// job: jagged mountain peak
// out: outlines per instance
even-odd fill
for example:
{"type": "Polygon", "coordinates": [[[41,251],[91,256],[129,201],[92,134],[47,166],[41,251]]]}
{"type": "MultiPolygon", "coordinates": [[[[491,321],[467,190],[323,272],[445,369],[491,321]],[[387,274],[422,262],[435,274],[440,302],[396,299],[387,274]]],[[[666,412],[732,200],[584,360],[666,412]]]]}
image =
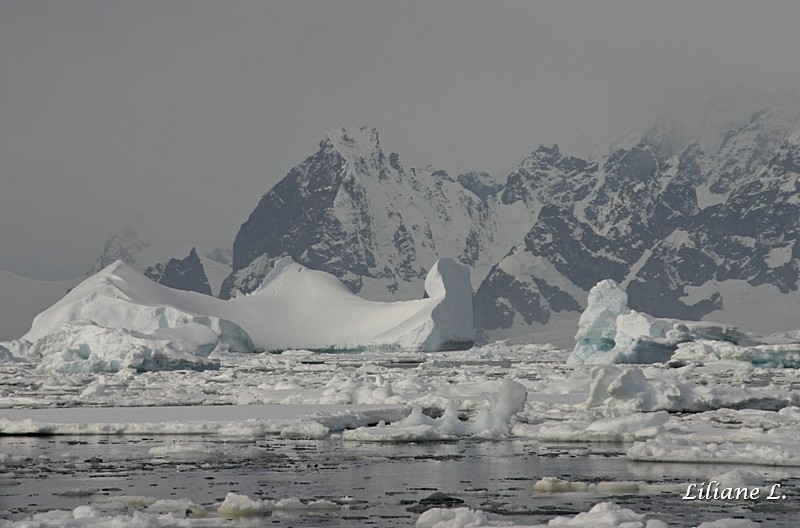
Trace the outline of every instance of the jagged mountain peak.
{"type": "Polygon", "coordinates": [[[329,145],[341,151],[358,151],[366,153],[380,148],[379,134],[377,128],[367,125],[362,125],[353,127],[343,127],[329,131],[320,143],[320,148],[324,148],[329,145]]]}
{"type": "MultiPolygon", "coordinates": [[[[352,172],[363,172],[375,169],[379,169],[386,164],[386,158],[381,146],[378,132],[376,128],[365,125],[355,127],[344,127],[330,131],[320,143],[320,149],[327,153],[338,153],[352,172]]],[[[395,161],[399,164],[399,160],[395,161]]]]}
{"type": "Polygon", "coordinates": [[[212,295],[211,287],[204,267],[195,247],[192,247],[188,255],[182,259],[172,258],[165,264],[159,263],[149,267],[144,271],[144,275],[153,280],[170,288],[187,291],[192,291],[208,295],[212,295]]]}
{"type": "Polygon", "coordinates": [[[263,273],[263,266],[252,267],[254,262],[272,262],[286,255],[313,269],[327,271],[337,276],[354,291],[376,299],[395,294],[408,298],[417,294],[412,285],[438,257],[451,257],[471,266],[481,262],[488,267],[489,256],[484,250],[491,238],[482,225],[491,221],[486,202],[442,169],[431,166],[404,168],[396,154],[384,155],[376,129],[365,126],[333,130],[320,143],[320,149],[294,168],[265,195],[240,230],[233,246],[233,273],[225,283],[221,296],[230,296],[236,291],[248,292],[263,273]]]}
{"type": "Polygon", "coordinates": [[[128,264],[133,264],[138,253],[150,246],[150,242],[140,235],[139,230],[132,226],[126,224],[120,231],[110,236],[101,254],[92,268],[86,275],[89,276],[105,268],[116,261],[122,261],[128,264]]]}
{"type": "Polygon", "coordinates": [[[583,199],[596,183],[597,163],[587,160],[562,154],[558,145],[549,146],[541,145],[522,161],[518,167],[508,177],[501,198],[502,204],[509,205],[521,201],[536,210],[538,204],[548,201],[575,201],[583,199]]]}
{"type": "Polygon", "coordinates": [[[476,172],[472,171],[458,175],[456,181],[468,190],[472,192],[482,200],[487,201],[490,197],[494,196],[503,189],[504,185],[496,180],[489,174],[485,172],[476,172]]]}

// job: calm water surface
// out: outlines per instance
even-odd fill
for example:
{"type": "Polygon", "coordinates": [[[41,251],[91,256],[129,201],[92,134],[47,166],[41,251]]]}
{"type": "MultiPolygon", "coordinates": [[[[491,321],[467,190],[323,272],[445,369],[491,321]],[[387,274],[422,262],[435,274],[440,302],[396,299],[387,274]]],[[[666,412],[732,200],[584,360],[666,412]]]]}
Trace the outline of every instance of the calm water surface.
{"type": "Polygon", "coordinates": [[[1,437],[0,452],[16,457],[0,480],[0,508],[5,518],[16,519],[52,509],[71,509],[84,504],[100,504],[104,498],[117,495],[138,495],[159,498],[188,498],[214,512],[229,491],[245,494],[252,498],[275,499],[290,497],[339,501],[346,496],[352,497],[349,509],[290,516],[276,514],[242,523],[251,526],[412,526],[425,506],[420,501],[439,491],[470,507],[488,512],[491,519],[530,524],[543,523],[557,515],[573,515],[607,499],[664,521],[672,527],[690,526],[724,517],[747,518],[771,527],[800,527],[800,504],[793,492],[800,489],[800,482],[794,469],[766,469],[768,483],[779,483],[790,497],[778,503],[689,502],[672,492],[653,495],[543,494],[532,492],[533,483],[547,475],[574,481],[645,481],[653,483],[702,482],[708,475],[726,472],[735,466],[633,463],[624,458],[624,445],[576,446],[545,446],[522,440],[486,441],[464,440],[450,443],[374,444],[343,442],[336,437],[323,440],[303,441],[268,437],[255,442],[237,443],[214,437],[1,437]],[[149,450],[177,445],[181,448],[159,459],[149,450]]]}

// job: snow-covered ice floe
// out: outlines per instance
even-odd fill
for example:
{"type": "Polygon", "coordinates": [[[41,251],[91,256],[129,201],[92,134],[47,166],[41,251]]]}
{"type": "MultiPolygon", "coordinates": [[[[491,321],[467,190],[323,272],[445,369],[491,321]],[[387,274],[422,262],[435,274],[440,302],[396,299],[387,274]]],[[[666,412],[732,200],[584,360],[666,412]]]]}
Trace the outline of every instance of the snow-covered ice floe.
{"type": "MultiPolygon", "coordinates": [[[[387,422],[400,420],[408,415],[408,407],[401,405],[266,405],[222,406],[209,406],[125,407],[37,409],[0,409],[0,434],[29,435],[97,435],[101,434],[128,435],[217,435],[231,437],[255,438],[267,434],[277,434],[291,438],[316,438],[347,429],[376,423],[382,420],[387,422]]],[[[187,453],[188,447],[177,445],[175,449],[154,453],[153,456],[176,457],[200,455],[204,453],[187,453]]]]}
{"type": "Polygon", "coordinates": [[[775,411],[750,409],[734,410],[725,408],[693,415],[674,422],[660,434],[635,442],[627,451],[627,457],[632,460],[653,462],[720,463],[769,466],[800,466],[800,408],[794,406],[775,411]]]}
{"type": "Polygon", "coordinates": [[[671,361],[683,363],[704,363],[724,361],[730,361],[745,362],[762,367],[777,368],[800,368],[800,343],[768,343],[743,346],[728,342],[705,340],[698,340],[679,344],[677,350],[672,356],[671,361]]]}
{"type": "Polygon", "coordinates": [[[410,415],[401,421],[387,425],[380,424],[376,427],[363,427],[343,432],[343,440],[375,442],[410,442],[451,440],[463,436],[471,436],[481,438],[498,438],[508,436],[511,430],[511,421],[516,414],[524,409],[527,398],[527,392],[524,386],[510,379],[505,379],[500,386],[498,391],[491,399],[491,406],[479,412],[473,420],[465,421],[459,420],[459,411],[453,403],[447,404],[442,415],[436,419],[424,415],[421,407],[414,407],[410,415]]]}
{"type": "MultiPolygon", "coordinates": [[[[464,351],[318,354],[303,349],[274,353],[219,353],[220,370],[190,371],[50,373],[26,363],[0,364],[0,435],[213,435],[213,440],[158,438],[132,456],[124,452],[104,460],[125,467],[117,457],[136,456],[136,463],[168,471],[172,465],[206,466],[267,463],[270,444],[291,446],[295,439],[324,439],[318,443],[349,452],[390,452],[417,448],[460,451],[463,444],[485,446],[507,437],[512,445],[526,447],[512,456],[535,457],[537,451],[574,454],[588,449],[616,454],[631,473],[648,477],[619,477],[581,473],[525,473],[533,486],[525,491],[533,501],[558,501],[565,492],[581,503],[570,515],[551,520],[551,525],[600,526],[614,514],[638,527],[657,521],[649,496],[681,496],[686,490],[686,471],[697,481],[745,482],[747,486],[769,487],[793,478],[790,467],[800,467],[800,400],[796,369],[765,369],[748,362],[693,364],[678,368],[661,365],[605,365],[565,364],[565,354],[546,346],[497,343],[464,351]],[[589,509],[595,501],[632,495],[649,509],[589,509]],[[463,442],[446,446],[375,446],[364,442],[463,442]],[[738,464],[739,473],[704,463],[738,464]],[[665,462],[678,462],[674,473],[662,470],[665,462]],[[496,440],[485,444],[471,440],[484,438],[496,440]],[[594,441],[617,443],[590,446],[594,441]]],[[[202,503],[208,517],[201,519],[180,513],[195,508],[189,503],[148,501],[136,511],[107,511],[96,496],[84,500],[97,509],[40,513],[27,524],[0,524],[1,528],[28,526],[234,526],[242,517],[279,514],[282,495],[242,496],[247,488],[229,488],[237,491],[220,511],[225,493],[214,497],[220,504],[202,503]]],[[[495,513],[466,509],[423,514],[422,521],[491,525],[509,520],[495,513]]],[[[0,454],[0,470],[30,481],[36,474],[24,474],[25,450],[0,454]]],[[[329,494],[283,503],[311,511],[313,501],[337,496],[329,494]]],[[[480,508],[464,491],[465,504],[480,508]]],[[[81,463],[86,458],[75,454],[69,463],[81,463]]],[[[530,523],[545,522],[540,514],[530,523]]]]}
{"type": "Polygon", "coordinates": [[[156,283],[119,261],[81,283],[57,303],[36,317],[29,332],[21,340],[1,345],[0,360],[8,361],[22,355],[38,363],[41,370],[64,372],[115,372],[127,368],[142,371],[185,369],[203,370],[218,367],[218,361],[210,357],[213,353],[300,348],[320,350],[386,349],[427,351],[467,345],[473,338],[471,291],[468,268],[449,259],[441,259],[434,264],[425,281],[426,299],[400,302],[374,302],[356,297],[333,275],[308,269],[287,258],[278,261],[259,288],[251,294],[223,300],[192,292],[178,291],[156,283]]]}
{"type": "MultiPolygon", "coordinates": [[[[348,506],[346,498],[336,501],[322,499],[304,501],[296,497],[277,499],[255,499],[243,494],[230,492],[216,508],[206,508],[188,499],[156,499],[151,497],[129,496],[109,497],[95,506],[83,505],[70,510],[56,510],[34,514],[29,518],[17,521],[0,521],[0,528],[231,528],[238,526],[254,526],[253,522],[269,515],[274,516],[299,514],[314,515],[329,515],[339,511],[347,511],[348,506]],[[131,508],[135,508],[132,514],[126,512],[131,508]]],[[[495,520],[483,511],[467,507],[447,508],[431,508],[420,515],[414,524],[415,528],[476,528],[480,527],[543,528],[558,526],[581,528],[670,528],[670,525],[645,513],[639,513],[610,501],[597,503],[587,511],[571,516],[556,516],[544,524],[515,524],[501,519],[495,520]]],[[[699,524],[695,528],[755,528],[760,525],[745,519],[725,518],[699,524]]]]}
{"type": "Polygon", "coordinates": [[[800,340],[786,336],[780,341],[746,334],[738,330],[735,326],[703,321],[689,321],[655,317],[630,309],[627,305],[627,294],[615,281],[607,279],[594,286],[589,293],[587,307],[580,317],[575,347],[567,362],[572,364],[581,363],[608,364],[619,363],[642,364],[667,362],[716,361],[745,361],[764,366],[785,366],[794,367],[800,365],[800,340]]]}
{"type": "MultiPolygon", "coordinates": [[[[503,526],[509,528],[546,528],[556,526],[587,528],[670,528],[668,524],[660,520],[650,518],[646,513],[638,513],[609,501],[596,504],[587,512],[579,513],[573,517],[559,516],[552,519],[546,524],[522,525],[499,521],[490,520],[485,512],[464,507],[451,509],[441,508],[430,509],[419,516],[415,528],[471,528],[497,526],[503,526]]],[[[725,518],[715,521],[702,523],[695,528],[755,528],[760,525],[744,519],[725,518]]]]}

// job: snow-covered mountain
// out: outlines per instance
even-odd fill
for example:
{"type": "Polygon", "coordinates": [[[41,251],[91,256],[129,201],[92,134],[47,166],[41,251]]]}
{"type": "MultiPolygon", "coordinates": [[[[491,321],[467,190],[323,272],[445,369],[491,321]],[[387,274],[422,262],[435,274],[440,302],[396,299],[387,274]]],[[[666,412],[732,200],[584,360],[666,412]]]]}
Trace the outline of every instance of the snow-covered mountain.
{"type": "Polygon", "coordinates": [[[452,177],[442,169],[404,166],[398,154],[384,152],[376,129],[365,127],[334,130],[319,143],[319,150],[297,166],[265,194],[237,233],[229,261],[221,251],[197,251],[188,243],[151,243],[135,229],[126,229],[111,239],[97,266],[119,258],[160,282],[179,289],[218,293],[223,299],[256,290],[278,260],[288,255],[304,266],[333,274],[360,296],[375,300],[398,300],[419,297],[425,272],[439,257],[451,257],[471,267],[476,327],[485,338],[545,332],[546,338],[567,346],[592,285],[611,278],[627,290],[631,308],[662,317],[704,318],[741,324],[755,331],[766,332],[800,326],[791,314],[798,285],[796,237],[796,131],[800,126],[800,110],[795,102],[760,107],[721,104],[687,110],[680,115],[661,114],[640,139],[610,153],[579,157],[562,151],[557,145],[536,147],[502,182],[485,173],[473,172],[452,177]],[[749,303],[778,308],[752,315],[749,303]],[[557,337],[546,331],[557,327],[557,337]]]}
{"type": "Polygon", "coordinates": [[[715,151],[712,145],[690,144],[677,155],[669,155],[678,143],[675,134],[659,123],[635,147],[610,154],[598,169],[590,168],[561,181],[568,189],[564,193],[541,192],[537,200],[545,204],[525,237],[493,268],[476,292],[476,324],[486,332],[528,325],[547,325],[555,315],[574,314],[577,306],[585,306],[586,295],[594,283],[609,277],[627,288],[632,308],[659,316],[692,319],[710,318],[736,323],[763,333],[800,327],[800,319],[784,308],[797,305],[798,278],[797,263],[800,247],[795,251],[798,212],[797,189],[797,135],[788,135],[800,126],[800,110],[775,106],[759,112],[726,133],[715,151]]]}
{"type": "Polygon", "coordinates": [[[123,262],[146,275],[157,282],[176,289],[214,295],[219,293],[223,281],[231,272],[231,257],[230,250],[193,243],[177,233],[170,233],[147,224],[143,219],[138,218],[109,237],[102,252],[87,275],[93,275],[118,260],[123,262]]]}
{"type": "Polygon", "coordinates": [[[287,255],[312,269],[329,272],[341,279],[352,291],[373,299],[418,297],[427,268],[441,256],[448,256],[472,267],[476,285],[493,262],[507,250],[497,240],[502,237],[489,202],[499,188],[483,175],[472,174],[453,179],[446,171],[431,168],[406,168],[395,153],[384,154],[375,128],[337,129],[322,140],[318,151],[295,168],[266,194],[241,228],[233,245],[233,272],[223,285],[221,297],[229,297],[238,292],[249,292],[256,288],[277,259],[287,255]]]}
{"type": "Polygon", "coordinates": [[[159,283],[172,288],[212,295],[212,291],[202,263],[196,252],[196,248],[192,247],[188,256],[181,260],[172,258],[165,264],[159,263],[146,269],[144,274],[149,278],[159,283]]]}

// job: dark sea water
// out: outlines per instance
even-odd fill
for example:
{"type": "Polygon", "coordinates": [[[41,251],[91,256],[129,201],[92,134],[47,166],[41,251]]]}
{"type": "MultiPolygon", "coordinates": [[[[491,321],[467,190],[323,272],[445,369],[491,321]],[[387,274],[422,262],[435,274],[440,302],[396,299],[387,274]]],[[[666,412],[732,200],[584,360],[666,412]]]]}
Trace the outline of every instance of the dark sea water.
{"type": "Polygon", "coordinates": [[[229,491],[248,495],[252,498],[279,499],[295,496],[303,500],[324,499],[349,505],[348,509],[298,513],[291,515],[274,513],[265,517],[240,521],[243,526],[412,526],[433,493],[445,494],[447,504],[483,510],[489,519],[528,524],[544,523],[558,515],[573,516],[606,499],[667,523],[671,527],[687,527],[726,517],[750,519],[769,527],[800,527],[800,503],[793,490],[800,490],[800,479],[794,469],[757,468],[767,475],[768,484],[779,483],[789,497],[783,501],[735,502],[681,500],[681,493],[673,491],[649,494],[535,493],[532,485],[545,475],[580,482],[614,481],[645,481],[651,483],[679,484],[702,481],[708,475],[726,472],[735,466],[634,463],[624,458],[624,444],[543,446],[526,440],[478,441],[469,439],[451,443],[371,444],[341,441],[337,436],[322,440],[285,440],[274,436],[246,443],[201,436],[165,437],[88,436],[84,437],[53,436],[49,437],[0,437],[0,453],[13,456],[0,480],[0,511],[5,519],[21,519],[34,513],[55,509],[71,509],[84,504],[100,505],[109,497],[122,495],[190,499],[213,512],[229,491]],[[180,446],[162,457],[154,456],[149,449],[180,446]]]}

